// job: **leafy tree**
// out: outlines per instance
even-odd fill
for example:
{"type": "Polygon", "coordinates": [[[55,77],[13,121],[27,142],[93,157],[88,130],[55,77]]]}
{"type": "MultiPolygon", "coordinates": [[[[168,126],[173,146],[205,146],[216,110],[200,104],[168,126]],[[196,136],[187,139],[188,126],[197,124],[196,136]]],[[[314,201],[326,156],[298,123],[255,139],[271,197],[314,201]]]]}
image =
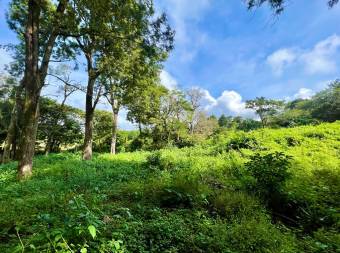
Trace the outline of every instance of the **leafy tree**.
{"type": "Polygon", "coordinates": [[[159,113],[161,104],[162,97],[164,97],[167,93],[167,89],[163,86],[158,84],[157,80],[150,80],[146,82],[149,84],[145,88],[141,87],[136,87],[133,91],[129,93],[127,106],[128,110],[127,119],[134,123],[137,123],[139,131],[141,135],[143,131],[143,126],[149,126],[154,124],[156,118],[159,113]]]}
{"type": "Polygon", "coordinates": [[[65,36],[74,38],[70,42],[75,48],[81,50],[86,59],[87,65],[88,79],[86,95],[85,122],[85,131],[83,155],[83,159],[87,160],[92,158],[93,121],[94,111],[101,95],[103,87],[101,82],[98,82],[98,77],[103,74],[114,65],[122,60],[121,56],[133,51],[136,47],[141,50],[146,55],[158,54],[163,49],[168,49],[172,48],[172,41],[173,33],[168,25],[164,15],[155,19],[152,1],[143,0],[143,1],[130,0],[126,1],[118,0],[112,0],[108,1],[104,0],[95,1],[85,0],[74,0],[74,4],[73,12],[78,22],[74,24],[73,30],[65,36]],[[95,90],[96,84],[98,88],[95,95],[95,90]]]}
{"type": "Polygon", "coordinates": [[[238,130],[247,131],[255,130],[256,129],[261,128],[261,122],[258,121],[253,119],[242,119],[236,126],[236,127],[238,130]]]}
{"type": "Polygon", "coordinates": [[[219,117],[218,122],[219,126],[222,127],[230,128],[232,124],[232,116],[226,116],[223,114],[219,117]]]}
{"type": "Polygon", "coordinates": [[[283,103],[284,102],[270,99],[267,99],[263,97],[258,97],[255,99],[246,101],[246,108],[255,110],[256,113],[260,118],[262,125],[262,127],[265,127],[268,123],[269,117],[275,115],[279,109],[283,107],[283,103]]]}
{"type": "Polygon", "coordinates": [[[328,86],[330,87],[326,89],[325,90],[318,93],[312,98],[311,103],[312,108],[311,113],[313,117],[319,119],[323,121],[333,122],[337,120],[340,120],[340,81],[336,80],[328,86]]]}
{"type": "Polygon", "coordinates": [[[200,135],[206,137],[210,136],[215,130],[218,126],[218,121],[215,116],[210,116],[208,117],[205,112],[202,111],[201,113],[200,111],[197,117],[197,120],[192,133],[200,135]]]}
{"type": "Polygon", "coordinates": [[[204,95],[204,94],[201,89],[197,88],[192,88],[187,91],[186,92],[187,97],[192,109],[188,116],[189,131],[192,135],[200,119],[202,120],[204,118],[201,112],[202,112],[201,107],[201,101],[204,95]]]}
{"type": "Polygon", "coordinates": [[[18,110],[17,98],[17,94],[20,89],[20,87],[16,78],[8,75],[3,74],[0,78],[0,133],[0,143],[4,142],[3,143],[3,153],[2,158],[0,162],[6,163],[11,159],[16,157],[17,155],[18,128],[16,127],[17,119],[16,115],[18,110]]]}
{"type": "Polygon", "coordinates": [[[94,126],[93,130],[94,140],[94,149],[98,152],[107,152],[107,147],[111,146],[110,145],[112,126],[112,121],[113,121],[112,117],[112,113],[111,113],[107,111],[100,110],[96,110],[94,114],[94,126]]]}
{"type": "Polygon", "coordinates": [[[187,129],[186,124],[187,115],[192,109],[189,103],[185,98],[185,95],[181,91],[176,90],[172,91],[169,91],[169,93],[162,97],[160,107],[157,116],[155,120],[156,126],[153,132],[160,133],[160,141],[166,141],[169,145],[173,141],[179,141],[181,132],[186,132],[187,129]]]}
{"type": "Polygon", "coordinates": [[[77,144],[81,139],[82,134],[81,125],[81,119],[82,113],[78,110],[74,108],[67,106],[64,104],[59,104],[53,100],[46,98],[42,98],[41,103],[40,110],[40,114],[38,126],[38,139],[43,141],[45,144],[45,153],[47,154],[51,152],[59,152],[61,145],[67,146],[77,144]]]}
{"type": "MultiPolygon", "coordinates": [[[[5,74],[1,74],[0,77],[0,146],[3,142],[5,146],[6,144],[5,140],[6,140],[7,135],[9,126],[11,121],[11,113],[14,107],[15,100],[15,96],[14,92],[16,84],[16,79],[9,76],[5,74]]],[[[11,154],[5,154],[0,161],[0,162],[4,161],[5,162],[7,161],[9,157],[6,157],[11,154]]]]}

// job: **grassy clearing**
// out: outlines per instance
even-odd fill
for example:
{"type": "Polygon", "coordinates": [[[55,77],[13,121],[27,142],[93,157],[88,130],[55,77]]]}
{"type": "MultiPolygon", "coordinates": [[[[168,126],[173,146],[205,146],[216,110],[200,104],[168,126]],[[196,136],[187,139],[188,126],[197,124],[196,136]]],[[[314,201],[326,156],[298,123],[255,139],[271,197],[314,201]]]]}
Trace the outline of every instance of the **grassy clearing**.
{"type": "Polygon", "coordinates": [[[82,161],[79,154],[55,154],[47,156],[38,156],[35,160],[35,173],[31,180],[20,183],[16,181],[15,163],[0,166],[0,252],[88,252],[276,252],[339,252],[340,238],[339,234],[340,172],[340,122],[335,123],[286,129],[267,129],[246,133],[240,131],[219,133],[200,146],[180,149],[167,149],[154,152],[123,153],[118,155],[97,154],[92,161],[82,161]],[[275,152],[282,152],[283,156],[274,156],[275,152]],[[258,170],[254,171],[254,163],[258,170]]]}

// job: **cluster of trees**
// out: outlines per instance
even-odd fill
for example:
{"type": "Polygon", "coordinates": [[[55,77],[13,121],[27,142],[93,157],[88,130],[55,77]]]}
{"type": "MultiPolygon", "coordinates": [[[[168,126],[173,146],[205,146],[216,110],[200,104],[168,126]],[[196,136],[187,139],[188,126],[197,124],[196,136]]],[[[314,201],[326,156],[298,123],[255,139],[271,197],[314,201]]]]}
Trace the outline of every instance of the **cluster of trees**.
{"type": "MultiPolygon", "coordinates": [[[[168,24],[165,14],[156,17],[152,2],[147,0],[100,0],[96,1],[84,0],[70,0],[48,1],[33,0],[25,1],[13,0],[10,4],[7,20],[10,28],[17,33],[20,44],[10,46],[16,61],[11,66],[11,71],[20,80],[15,88],[15,103],[5,141],[4,160],[8,158],[10,153],[15,153],[19,161],[18,172],[20,178],[29,177],[32,173],[32,159],[34,154],[39,118],[39,105],[41,101],[41,92],[46,84],[46,78],[49,74],[50,63],[63,61],[84,59],[88,78],[87,84],[83,88],[86,94],[83,155],[84,160],[91,159],[92,155],[93,124],[94,112],[101,96],[106,95],[112,105],[113,114],[117,115],[121,103],[126,103],[126,94],[138,86],[152,85],[146,78],[156,81],[162,62],[167,58],[168,52],[173,48],[173,37],[174,33],[168,24]]],[[[58,115],[56,122],[62,119],[62,115],[58,115]]],[[[61,112],[65,108],[62,104],[61,112]]],[[[67,79],[62,81],[67,84],[67,79]]]]}
{"type": "MultiPolygon", "coordinates": [[[[138,131],[134,131],[125,141],[134,142],[128,147],[123,145],[123,139],[127,137],[117,130],[117,113],[107,111],[95,110],[93,118],[93,129],[94,149],[97,151],[102,151],[114,153],[118,150],[127,149],[131,150],[142,149],[151,149],[160,148],[169,145],[183,146],[193,144],[194,140],[199,139],[203,139],[212,134],[218,125],[216,117],[207,115],[204,111],[201,102],[203,94],[199,89],[193,88],[185,92],[178,90],[168,90],[161,85],[156,85],[149,89],[143,89],[143,94],[141,94],[134,99],[129,99],[129,103],[124,105],[128,111],[127,118],[138,126],[138,131]]],[[[40,98],[40,108],[35,149],[39,152],[43,151],[47,154],[51,152],[57,152],[62,149],[78,149],[81,138],[84,133],[86,121],[84,118],[86,112],[65,104],[66,100],[73,90],[71,86],[65,85],[61,85],[62,94],[60,94],[62,102],[58,103],[50,98],[44,97],[40,98]]],[[[15,97],[12,95],[12,99],[7,99],[0,105],[1,117],[7,119],[0,128],[1,133],[0,142],[3,143],[6,139],[7,134],[10,127],[10,117],[15,105],[15,97]]],[[[1,89],[5,97],[14,94],[13,88],[7,91],[1,89]]],[[[10,158],[17,158],[15,154],[16,150],[14,146],[10,151],[10,158]]],[[[13,138],[17,142],[18,138],[13,138]]]]}
{"type": "MultiPolygon", "coordinates": [[[[113,154],[116,150],[118,113],[124,106],[128,111],[128,119],[138,125],[141,138],[135,143],[142,147],[149,144],[160,147],[170,144],[180,146],[187,145],[191,137],[206,136],[213,132],[219,124],[223,126],[236,125],[241,129],[252,129],[259,126],[258,121],[236,118],[227,120],[205,115],[200,104],[201,92],[194,89],[188,92],[170,91],[160,85],[159,74],[165,61],[173,47],[174,32],[169,25],[165,14],[156,16],[152,0],[63,0],[53,1],[29,0],[25,1],[11,0],[7,17],[8,26],[17,34],[20,43],[6,46],[12,51],[15,60],[8,68],[10,75],[1,77],[0,139],[4,140],[2,160],[6,162],[13,157],[18,160],[18,174],[20,178],[29,177],[32,173],[33,158],[37,140],[44,140],[46,153],[59,150],[62,145],[69,145],[72,140],[79,140],[79,133],[83,134],[83,160],[92,159],[94,131],[96,107],[102,98],[106,99],[112,110],[110,117],[110,149],[113,154]],[[41,92],[47,85],[48,75],[61,82],[62,100],[61,104],[41,99],[41,92]],[[66,61],[73,62],[77,68],[80,63],[86,67],[87,84],[74,84],[70,78],[72,70],[59,65],[66,61]],[[71,94],[78,90],[84,92],[86,97],[84,112],[80,112],[66,105],[66,101],[71,94]]],[[[260,98],[247,102],[247,107],[256,110],[263,127],[275,122],[280,125],[291,125],[291,118],[308,121],[309,117],[328,121],[338,118],[337,111],[324,115],[319,103],[312,105],[305,101],[296,101],[284,109],[282,102],[260,98]]],[[[284,0],[250,0],[247,2],[249,9],[267,2],[279,14],[284,6],[284,0]]],[[[327,91],[316,99],[322,100],[330,95],[327,91]]],[[[328,1],[330,7],[336,4],[337,0],[328,1]]],[[[336,83],[333,90],[338,88],[336,83]]]]}
{"type": "Polygon", "coordinates": [[[226,128],[232,128],[247,131],[256,129],[262,127],[292,127],[301,125],[316,124],[320,122],[333,122],[340,119],[340,80],[336,80],[328,85],[329,87],[319,92],[309,99],[297,99],[287,102],[260,97],[253,100],[246,101],[246,107],[255,111],[259,120],[249,119],[244,119],[240,117],[234,117],[222,115],[218,120],[219,126],[226,128]]]}
{"type": "MultiPolygon", "coordinates": [[[[161,85],[155,85],[150,89],[146,89],[133,99],[129,99],[129,104],[123,104],[128,110],[128,119],[139,127],[134,131],[117,131],[117,116],[114,112],[95,110],[93,121],[93,150],[99,152],[116,152],[141,150],[152,150],[162,148],[170,145],[179,147],[190,146],[223,129],[233,129],[249,131],[265,127],[291,127],[300,125],[315,124],[322,122],[332,122],[340,119],[340,81],[333,81],[328,88],[318,93],[310,99],[298,99],[286,102],[268,99],[262,97],[247,101],[246,106],[258,114],[258,119],[253,119],[221,115],[218,119],[213,115],[209,116],[205,113],[202,99],[204,95],[200,89],[193,88],[184,92],[177,90],[168,90],[161,85]]],[[[60,87],[61,102],[59,103],[49,98],[43,97],[40,101],[40,113],[35,150],[46,154],[63,150],[80,150],[85,128],[85,111],[66,105],[65,102],[68,97],[75,89],[75,85],[70,86],[70,83],[62,83],[60,87]]],[[[0,128],[0,140],[2,144],[5,140],[15,102],[15,94],[13,88],[13,78],[2,76],[3,84],[0,95],[4,98],[0,104],[0,116],[2,120],[0,128]]],[[[9,155],[13,158],[17,158],[15,147],[9,155]]]]}

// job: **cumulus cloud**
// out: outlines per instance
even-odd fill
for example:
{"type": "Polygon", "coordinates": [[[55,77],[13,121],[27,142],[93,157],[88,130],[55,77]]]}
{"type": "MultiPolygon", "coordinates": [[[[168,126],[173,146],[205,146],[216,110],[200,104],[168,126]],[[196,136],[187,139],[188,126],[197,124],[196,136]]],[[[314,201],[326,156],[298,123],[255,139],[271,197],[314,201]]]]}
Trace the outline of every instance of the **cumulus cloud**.
{"type": "Polygon", "coordinates": [[[332,73],[337,70],[337,64],[335,54],[340,47],[340,36],[336,35],[333,35],[322,41],[316,44],[314,48],[309,52],[302,54],[301,58],[305,65],[305,69],[308,73],[312,74],[319,73],[332,73]]]}
{"type": "Polygon", "coordinates": [[[177,81],[171,74],[164,70],[162,70],[160,74],[160,77],[162,85],[164,85],[167,89],[171,90],[176,89],[178,85],[177,81]]]}
{"type": "Polygon", "coordinates": [[[333,35],[317,43],[313,48],[309,49],[297,49],[295,50],[287,48],[280,49],[276,51],[267,57],[267,63],[272,67],[274,74],[281,75],[285,69],[293,64],[296,64],[296,66],[301,66],[307,74],[328,74],[336,72],[338,68],[337,64],[338,55],[340,47],[340,36],[336,35],[333,35]]]}
{"type": "Polygon", "coordinates": [[[296,99],[309,99],[316,93],[312,90],[307,88],[300,88],[298,92],[293,96],[295,100],[296,99]]]}
{"type": "Polygon", "coordinates": [[[267,63],[271,66],[273,70],[276,75],[281,75],[283,71],[284,68],[294,62],[296,58],[296,53],[291,49],[280,49],[267,57],[267,63]]]}
{"type": "Polygon", "coordinates": [[[219,115],[223,114],[227,115],[236,116],[240,116],[248,118],[255,118],[254,111],[246,108],[246,104],[243,100],[241,95],[235,91],[231,90],[231,91],[226,90],[222,92],[222,93],[219,97],[215,98],[206,90],[202,90],[204,94],[203,100],[205,105],[205,110],[209,113],[219,115]]]}

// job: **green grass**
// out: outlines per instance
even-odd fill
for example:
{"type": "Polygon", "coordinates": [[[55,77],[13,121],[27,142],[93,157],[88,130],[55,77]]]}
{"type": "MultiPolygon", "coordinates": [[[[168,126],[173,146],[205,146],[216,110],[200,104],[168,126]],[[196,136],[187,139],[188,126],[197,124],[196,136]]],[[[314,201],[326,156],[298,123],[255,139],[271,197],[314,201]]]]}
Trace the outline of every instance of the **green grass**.
{"type": "MultiPolygon", "coordinates": [[[[192,252],[340,252],[339,218],[340,188],[340,121],[336,123],[285,129],[265,129],[247,133],[228,131],[217,134],[200,146],[180,149],[167,149],[154,152],[123,153],[113,156],[106,154],[97,154],[92,161],[82,161],[79,154],[54,154],[47,156],[37,156],[34,162],[34,175],[29,181],[17,182],[16,178],[15,163],[0,166],[0,252],[87,252],[192,252]],[[255,154],[262,157],[279,151],[290,157],[287,176],[269,203],[268,196],[263,194],[263,187],[269,186],[253,176],[247,165],[255,154]]],[[[276,182],[271,173],[279,167],[273,163],[269,163],[269,171],[264,166],[258,167],[266,172],[265,182],[276,182]]]]}

